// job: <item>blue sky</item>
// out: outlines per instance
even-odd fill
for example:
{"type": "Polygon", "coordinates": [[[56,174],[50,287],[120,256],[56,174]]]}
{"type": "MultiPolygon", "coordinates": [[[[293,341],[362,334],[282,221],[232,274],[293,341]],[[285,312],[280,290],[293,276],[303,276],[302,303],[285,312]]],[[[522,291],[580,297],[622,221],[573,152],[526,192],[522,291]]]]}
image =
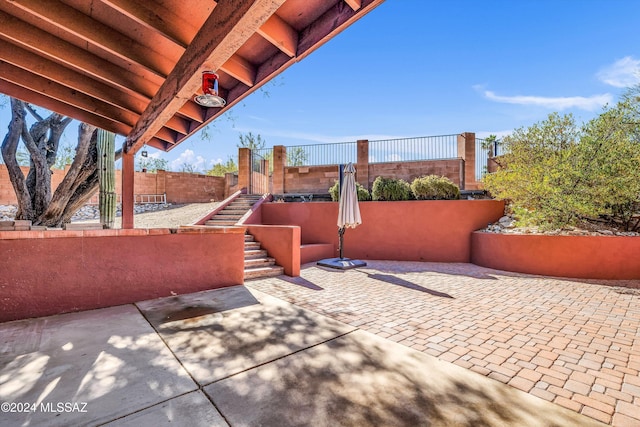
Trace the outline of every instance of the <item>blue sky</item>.
{"type": "Polygon", "coordinates": [[[269,97],[257,92],[230,111],[234,120],[220,119],[213,124],[210,141],[196,135],[166,154],[149,148],[150,155],[167,159],[175,171],[185,162],[203,170],[236,154],[239,133],[260,134],[269,146],[310,144],[450,134],[468,131],[483,136],[493,133],[502,136],[517,128],[543,120],[550,112],[573,113],[580,123],[598,114],[604,104],[614,102],[625,87],[640,83],[639,18],[640,0],[386,0],[383,4],[300,62],[290,67],[268,86],[269,97]]]}

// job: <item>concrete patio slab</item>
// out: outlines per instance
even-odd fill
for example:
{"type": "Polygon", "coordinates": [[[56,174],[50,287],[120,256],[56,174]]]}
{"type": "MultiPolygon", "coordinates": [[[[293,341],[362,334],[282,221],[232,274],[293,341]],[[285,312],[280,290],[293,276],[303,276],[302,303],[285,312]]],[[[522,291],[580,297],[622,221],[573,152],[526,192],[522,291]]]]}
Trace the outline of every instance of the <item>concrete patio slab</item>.
{"type": "Polygon", "coordinates": [[[0,414],[0,424],[8,426],[50,426],[94,425],[109,421],[196,389],[196,385],[166,347],[160,338],[133,305],[96,310],[0,324],[0,402],[14,403],[15,412],[3,410],[0,414]]]}
{"type": "Polygon", "coordinates": [[[601,426],[599,422],[475,373],[363,331],[356,331],[330,341],[206,386],[204,390],[232,426],[239,426],[391,426],[601,426]]]}
{"type": "Polygon", "coordinates": [[[172,399],[144,410],[106,424],[104,426],[113,427],[152,427],[175,426],[204,427],[230,427],[207,398],[202,391],[196,391],[172,399]]]}
{"type": "Polygon", "coordinates": [[[153,325],[171,350],[191,375],[201,386],[340,336],[356,329],[343,323],[295,306],[257,291],[249,291],[244,285],[142,302],[137,304],[141,311],[153,325]]]}

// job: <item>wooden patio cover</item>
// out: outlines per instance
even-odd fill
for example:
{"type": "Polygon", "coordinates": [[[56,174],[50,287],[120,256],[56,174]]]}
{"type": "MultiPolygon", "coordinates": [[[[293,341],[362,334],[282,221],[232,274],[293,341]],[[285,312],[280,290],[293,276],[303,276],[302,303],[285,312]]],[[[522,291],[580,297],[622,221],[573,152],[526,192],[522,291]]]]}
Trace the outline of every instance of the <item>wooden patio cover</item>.
{"type": "Polygon", "coordinates": [[[295,62],[300,60],[385,0],[198,0],[0,0],[0,92],[125,136],[123,155],[123,228],[133,228],[133,154],[145,144],[165,151],[169,151],[295,62]],[[220,94],[228,102],[224,108],[205,108],[192,101],[201,88],[201,72],[211,69],[219,74],[220,94]]]}

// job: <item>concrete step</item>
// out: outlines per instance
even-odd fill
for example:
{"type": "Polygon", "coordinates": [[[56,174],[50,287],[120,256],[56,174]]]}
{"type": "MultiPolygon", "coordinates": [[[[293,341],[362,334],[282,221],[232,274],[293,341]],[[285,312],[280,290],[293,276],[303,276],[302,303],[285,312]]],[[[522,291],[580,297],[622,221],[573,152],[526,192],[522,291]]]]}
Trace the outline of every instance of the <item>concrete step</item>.
{"type": "Polygon", "coordinates": [[[248,209],[233,209],[225,208],[217,213],[217,215],[238,215],[242,216],[246,213],[248,209]]]}
{"type": "Polygon", "coordinates": [[[245,214],[231,213],[226,213],[223,211],[218,213],[211,219],[218,217],[216,218],[233,219],[240,219],[245,214]]]}
{"type": "Polygon", "coordinates": [[[267,267],[244,269],[244,276],[245,280],[252,279],[278,276],[284,274],[283,267],[277,266],[271,266],[267,267]]]}
{"type": "Polygon", "coordinates": [[[275,258],[265,257],[264,258],[248,259],[244,260],[244,265],[245,269],[250,268],[260,267],[271,266],[275,265],[275,258]]]}
{"type": "Polygon", "coordinates": [[[238,209],[238,210],[242,209],[247,210],[251,208],[254,204],[255,203],[248,203],[240,202],[242,203],[235,202],[231,203],[224,208],[227,209],[238,209]]]}
{"type": "Polygon", "coordinates": [[[246,260],[251,259],[255,259],[268,256],[268,254],[266,250],[258,249],[253,249],[251,250],[245,250],[244,253],[244,259],[246,260]]]}
{"type": "Polygon", "coordinates": [[[246,241],[245,239],[245,251],[248,250],[253,250],[260,249],[260,245],[261,246],[260,242],[252,241],[246,241]]]}
{"type": "Polygon", "coordinates": [[[233,226],[236,224],[237,220],[231,220],[217,219],[213,218],[215,219],[207,220],[204,225],[211,226],[233,226]]]}
{"type": "Polygon", "coordinates": [[[244,237],[244,241],[247,242],[251,242],[255,241],[255,239],[253,235],[249,234],[245,234],[244,237]]]}

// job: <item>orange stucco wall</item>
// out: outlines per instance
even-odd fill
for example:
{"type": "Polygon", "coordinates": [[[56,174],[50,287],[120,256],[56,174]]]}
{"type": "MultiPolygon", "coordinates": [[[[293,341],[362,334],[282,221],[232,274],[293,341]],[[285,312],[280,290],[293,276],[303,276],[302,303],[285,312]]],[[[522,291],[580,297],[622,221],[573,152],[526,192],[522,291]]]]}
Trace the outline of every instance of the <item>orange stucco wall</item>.
{"type": "MultiPolygon", "coordinates": [[[[500,218],[503,213],[504,203],[492,200],[450,201],[363,202],[360,208],[363,223],[355,229],[347,229],[344,238],[344,257],[371,259],[432,261],[435,262],[469,262],[471,258],[470,251],[471,233],[500,218]]],[[[296,225],[301,227],[301,243],[331,243],[338,248],[337,220],[338,204],[333,202],[313,202],[309,203],[266,203],[261,207],[262,224],[296,225]]]]}
{"type": "Polygon", "coordinates": [[[244,228],[226,228],[207,232],[199,229],[172,234],[168,229],[155,229],[113,230],[0,232],[0,322],[105,307],[172,295],[243,284],[244,228]]]}
{"type": "Polygon", "coordinates": [[[262,248],[267,250],[269,256],[275,258],[278,265],[282,266],[286,275],[296,277],[300,275],[300,227],[296,226],[286,226],[250,225],[246,228],[261,244],[262,248]]]}
{"type": "Polygon", "coordinates": [[[472,262],[478,265],[502,270],[534,274],[563,277],[601,279],[640,279],[640,237],[608,236],[558,236],[499,234],[477,232],[472,235],[472,262]]]}

